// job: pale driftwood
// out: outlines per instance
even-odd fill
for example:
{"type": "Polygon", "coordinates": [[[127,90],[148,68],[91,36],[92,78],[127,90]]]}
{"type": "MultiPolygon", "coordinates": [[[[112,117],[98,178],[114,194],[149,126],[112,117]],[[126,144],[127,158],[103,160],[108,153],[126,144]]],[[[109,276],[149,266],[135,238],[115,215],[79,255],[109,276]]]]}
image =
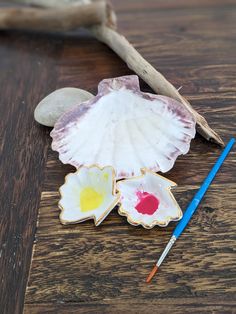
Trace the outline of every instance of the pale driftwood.
{"type": "Polygon", "coordinates": [[[107,15],[106,10],[106,2],[96,2],[90,4],[73,6],[69,6],[54,8],[47,9],[35,8],[21,7],[17,8],[0,8],[0,29],[25,29],[47,31],[66,31],[78,28],[82,26],[92,26],[90,25],[105,23],[107,15]]]}
{"type": "Polygon", "coordinates": [[[91,0],[9,0],[6,2],[14,4],[22,4],[35,6],[48,7],[46,8],[54,7],[58,7],[72,5],[83,4],[90,4],[91,2],[91,0]]]}
{"type": "MultiPolygon", "coordinates": [[[[56,30],[65,30],[74,29],[80,26],[88,26],[90,30],[97,39],[105,43],[125,61],[129,68],[133,70],[136,73],[157,93],[171,97],[179,101],[192,113],[196,120],[197,124],[197,130],[203,137],[222,146],[225,144],[220,137],[208,124],[204,117],[202,116],[193,109],[190,104],[166,78],[144,59],[126,38],[113,29],[116,23],[116,17],[114,12],[106,2],[102,2],[86,0],[63,0],[53,8],[43,10],[46,12],[41,17],[41,21],[39,15],[36,23],[33,16],[27,14],[27,23],[24,23],[24,27],[22,27],[22,19],[18,20],[15,16],[11,14],[7,17],[6,16],[7,9],[0,9],[5,11],[5,16],[0,13],[0,28],[10,28],[11,24],[15,24],[15,28],[35,29],[42,30],[41,24],[45,22],[44,30],[55,30],[55,23],[52,28],[48,20],[46,24],[47,19],[55,18],[57,26],[56,30]],[[104,15],[95,16],[102,19],[100,25],[93,25],[95,19],[90,21],[86,20],[87,24],[85,24],[83,14],[88,10],[88,6],[96,6],[100,4],[99,10],[103,10],[104,15]],[[55,17],[59,11],[65,14],[66,10],[72,10],[74,13],[76,7],[78,10],[77,15],[77,19],[81,21],[76,21],[76,24],[71,22],[69,14],[65,20],[65,18],[58,19],[55,17]],[[65,6],[67,1],[73,2],[74,5],[65,6]],[[5,21],[5,27],[4,26],[3,20],[8,20],[8,26],[5,21]],[[49,9],[51,15],[46,15],[49,9]],[[75,5],[75,3],[80,3],[80,5],[75,5]],[[91,3],[86,5],[82,3],[91,3]],[[62,10],[61,5],[64,5],[62,10]],[[104,16],[106,17],[104,21],[104,16]]],[[[40,5],[44,6],[46,1],[42,0],[18,0],[17,2],[40,5]]],[[[47,8],[53,0],[51,0],[49,5],[46,4],[47,8]]]]}

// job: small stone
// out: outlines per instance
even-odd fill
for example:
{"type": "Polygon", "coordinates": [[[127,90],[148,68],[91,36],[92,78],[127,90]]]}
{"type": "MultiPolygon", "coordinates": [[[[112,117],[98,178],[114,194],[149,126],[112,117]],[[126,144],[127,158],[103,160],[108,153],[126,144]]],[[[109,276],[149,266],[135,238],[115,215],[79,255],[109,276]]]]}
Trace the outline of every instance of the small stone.
{"type": "Polygon", "coordinates": [[[58,118],[67,111],[80,104],[94,97],[95,96],[87,91],[78,88],[66,87],[67,88],[62,88],[55,91],[50,94],[43,99],[37,106],[34,112],[34,117],[37,122],[41,124],[46,126],[53,127],[58,118]]]}

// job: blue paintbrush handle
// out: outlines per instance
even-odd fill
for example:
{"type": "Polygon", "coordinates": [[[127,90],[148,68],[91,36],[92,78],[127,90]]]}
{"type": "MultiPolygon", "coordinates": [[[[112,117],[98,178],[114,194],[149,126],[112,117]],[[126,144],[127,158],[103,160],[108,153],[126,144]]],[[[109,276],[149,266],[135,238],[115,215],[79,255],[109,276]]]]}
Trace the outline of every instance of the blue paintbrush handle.
{"type": "Polygon", "coordinates": [[[176,238],[177,239],[181,234],[185,228],[194,213],[202,199],[208,188],[225,159],[230,151],[235,141],[233,137],[228,143],[227,145],[218,159],[206,178],[205,179],[202,185],[198,191],[185,211],[183,217],[174,230],[173,234],[176,238]]]}

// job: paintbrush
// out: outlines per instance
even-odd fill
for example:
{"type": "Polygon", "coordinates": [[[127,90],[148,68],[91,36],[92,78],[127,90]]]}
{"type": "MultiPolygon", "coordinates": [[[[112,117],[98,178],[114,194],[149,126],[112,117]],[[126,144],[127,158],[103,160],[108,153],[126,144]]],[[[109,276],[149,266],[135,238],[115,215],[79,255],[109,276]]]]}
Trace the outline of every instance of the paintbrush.
{"type": "Polygon", "coordinates": [[[193,198],[191,202],[188,206],[182,218],[174,230],[171,238],[162,254],[149,275],[146,280],[148,284],[154,276],[160,266],[175,242],[182,233],[185,228],[190,220],[202,199],[211,183],[230,151],[235,142],[233,137],[228,143],[216,162],[211,170],[205,179],[203,183],[193,198]]]}

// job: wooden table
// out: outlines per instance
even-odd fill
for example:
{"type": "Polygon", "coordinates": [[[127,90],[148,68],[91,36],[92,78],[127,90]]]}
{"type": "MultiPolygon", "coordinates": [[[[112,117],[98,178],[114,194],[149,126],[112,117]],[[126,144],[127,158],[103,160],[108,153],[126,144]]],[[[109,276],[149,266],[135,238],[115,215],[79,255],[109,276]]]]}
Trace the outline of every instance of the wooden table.
{"type": "MultiPolygon", "coordinates": [[[[61,164],[56,153],[50,149],[50,129],[38,125],[33,118],[33,112],[36,105],[45,95],[58,88],[66,86],[76,86],[96,93],[98,82],[102,79],[131,73],[123,62],[108,48],[83,32],[67,34],[51,35],[5,31],[0,33],[0,159],[0,313],[22,313],[24,303],[24,313],[209,313],[235,313],[235,276],[235,225],[236,213],[235,209],[236,193],[235,148],[225,163],[187,229],[179,240],[151,285],[145,283],[146,276],[170,237],[175,224],[163,229],[157,227],[150,231],[131,226],[114,210],[100,227],[96,228],[91,221],[78,225],[65,227],[59,224],[57,203],[59,198],[58,189],[67,173],[73,171],[72,167],[61,164]]],[[[183,86],[181,91],[197,110],[207,118],[213,128],[227,141],[235,133],[236,113],[236,24],[236,2],[215,0],[144,1],[120,0],[114,2],[119,21],[119,28],[143,55],[177,87],[183,86]]],[[[175,194],[183,210],[220,153],[221,149],[197,135],[187,156],[180,157],[174,167],[166,176],[179,184],[175,194]]],[[[142,82],[142,90],[150,91],[149,87],[142,82]]]]}

